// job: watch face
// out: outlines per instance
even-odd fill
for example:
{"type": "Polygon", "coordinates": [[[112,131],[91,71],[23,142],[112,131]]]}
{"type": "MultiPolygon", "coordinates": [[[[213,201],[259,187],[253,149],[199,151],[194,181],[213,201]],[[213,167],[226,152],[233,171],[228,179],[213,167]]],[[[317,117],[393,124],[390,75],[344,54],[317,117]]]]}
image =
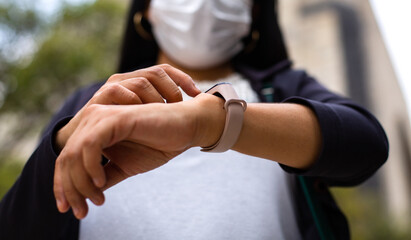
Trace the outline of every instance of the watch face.
{"type": "Polygon", "coordinates": [[[212,89],[221,85],[230,85],[228,86],[232,87],[231,83],[225,82],[220,82],[222,83],[218,83],[216,84],[206,91],[204,92],[207,93],[212,90],[212,89]]]}
{"type": "Polygon", "coordinates": [[[226,119],[225,127],[221,136],[219,140],[213,145],[202,149],[202,151],[213,152],[223,152],[228,150],[234,145],[238,138],[242,128],[243,118],[244,112],[246,109],[247,105],[245,101],[239,98],[232,85],[228,83],[223,82],[215,85],[205,92],[222,98],[225,100],[224,108],[227,114],[226,119]]]}

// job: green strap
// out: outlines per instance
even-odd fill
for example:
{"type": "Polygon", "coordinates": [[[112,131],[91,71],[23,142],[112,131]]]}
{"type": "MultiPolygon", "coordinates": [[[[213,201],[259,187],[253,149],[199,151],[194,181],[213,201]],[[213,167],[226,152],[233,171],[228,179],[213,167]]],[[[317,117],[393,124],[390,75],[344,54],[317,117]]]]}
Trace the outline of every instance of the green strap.
{"type": "MultiPolygon", "coordinates": [[[[312,179],[302,176],[297,176],[298,180],[303,191],[303,193],[308,205],[321,239],[322,240],[333,240],[335,239],[332,233],[331,227],[329,225],[327,221],[323,210],[319,201],[316,196],[314,188],[312,179]]],[[[274,102],[274,90],[271,82],[264,82],[263,88],[261,92],[264,96],[267,102],[274,102]]]]}
{"type": "Polygon", "coordinates": [[[331,240],[335,239],[332,233],[325,216],[324,211],[321,206],[315,194],[314,185],[312,179],[302,176],[298,176],[298,181],[299,181],[304,194],[304,196],[310,209],[313,218],[321,239],[324,240],[331,240]]]}

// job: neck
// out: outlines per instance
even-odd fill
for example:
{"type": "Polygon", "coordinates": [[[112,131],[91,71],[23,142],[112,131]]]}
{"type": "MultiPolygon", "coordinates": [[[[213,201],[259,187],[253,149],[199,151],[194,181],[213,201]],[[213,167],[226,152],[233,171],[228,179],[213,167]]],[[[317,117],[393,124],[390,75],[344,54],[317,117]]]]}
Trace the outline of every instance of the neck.
{"type": "Polygon", "coordinates": [[[198,81],[205,80],[215,80],[223,78],[228,76],[233,73],[233,69],[230,62],[227,62],[214,67],[209,68],[205,69],[198,69],[200,70],[186,68],[182,66],[179,65],[172,60],[161,51],[160,51],[158,56],[157,63],[158,64],[168,64],[176,68],[177,68],[191,76],[193,79],[198,81]]]}

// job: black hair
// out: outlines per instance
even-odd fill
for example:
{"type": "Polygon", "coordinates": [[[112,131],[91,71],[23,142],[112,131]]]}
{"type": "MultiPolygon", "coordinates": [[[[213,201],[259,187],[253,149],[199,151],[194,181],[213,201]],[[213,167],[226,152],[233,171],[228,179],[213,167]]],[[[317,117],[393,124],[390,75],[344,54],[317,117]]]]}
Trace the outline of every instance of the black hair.
{"type": "MultiPolygon", "coordinates": [[[[251,30],[248,36],[243,39],[245,46],[251,45],[253,40],[252,35],[253,31],[257,31],[259,36],[257,41],[250,51],[244,51],[239,53],[233,60],[233,65],[245,65],[255,69],[262,70],[270,67],[288,58],[287,52],[278,21],[277,0],[254,0],[253,20],[251,30]]],[[[122,73],[149,66],[154,65],[157,59],[158,51],[158,44],[153,40],[145,39],[136,32],[133,19],[136,12],[142,13],[147,9],[148,0],[132,0],[126,23],[125,33],[123,39],[119,64],[118,72],[122,73]]],[[[151,27],[147,21],[142,21],[146,31],[151,32],[151,27]]]]}

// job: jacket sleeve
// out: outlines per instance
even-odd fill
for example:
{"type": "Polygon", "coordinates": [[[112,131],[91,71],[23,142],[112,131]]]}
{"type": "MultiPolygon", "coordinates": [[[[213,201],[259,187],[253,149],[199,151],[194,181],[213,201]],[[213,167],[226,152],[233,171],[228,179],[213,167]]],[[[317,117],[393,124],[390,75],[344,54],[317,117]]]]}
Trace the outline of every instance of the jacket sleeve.
{"type": "Polygon", "coordinates": [[[74,114],[81,108],[94,93],[95,86],[86,90],[80,91],[75,94],[66,102],[62,108],[53,118],[41,137],[41,141],[25,165],[21,174],[13,186],[3,198],[0,204],[0,239],[77,239],[79,222],[73,215],[71,211],[64,214],[59,213],[57,209],[53,192],[53,186],[54,166],[57,155],[53,147],[53,137],[56,132],[69,121],[74,114]]]}
{"type": "Polygon", "coordinates": [[[319,122],[322,135],[322,142],[321,151],[318,158],[313,166],[308,169],[300,170],[282,165],[282,168],[288,172],[309,176],[319,177],[330,185],[335,185],[346,186],[359,184],[371,176],[386,160],[388,156],[388,140],[384,131],[378,121],[372,114],[362,107],[348,99],[331,92],[325,88],[314,79],[301,70],[300,77],[282,78],[276,78],[273,83],[275,91],[275,97],[277,101],[292,103],[302,104],[311,108],[317,117],[319,122]]]}

